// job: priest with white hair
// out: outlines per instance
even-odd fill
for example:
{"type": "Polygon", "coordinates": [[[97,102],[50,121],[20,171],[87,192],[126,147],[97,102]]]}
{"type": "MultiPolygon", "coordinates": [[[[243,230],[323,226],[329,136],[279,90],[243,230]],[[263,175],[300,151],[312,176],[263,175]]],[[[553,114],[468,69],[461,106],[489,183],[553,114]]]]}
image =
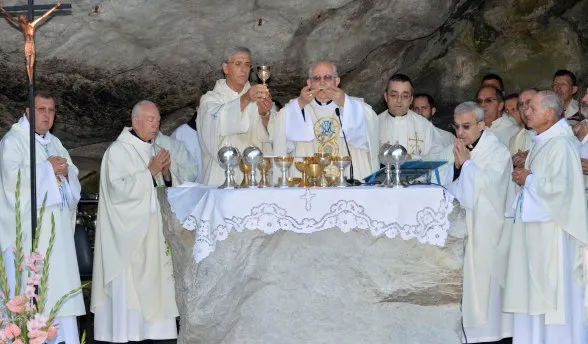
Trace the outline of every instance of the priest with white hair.
{"type": "Polygon", "coordinates": [[[315,153],[328,153],[334,156],[351,156],[351,164],[347,171],[347,176],[353,179],[361,179],[366,177],[379,168],[378,154],[379,146],[376,114],[369,105],[362,100],[348,95],[339,87],[340,81],[335,65],[328,61],[318,61],[310,67],[306,86],[302,88],[299,97],[292,100],[281,110],[273,125],[272,132],[274,154],[279,155],[311,156],[315,153]]]}
{"type": "Polygon", "coordinates": [[[514,221],[510,243],[503,310],[514,313],[513,343],[545,344],[562,343],[579,344],[588,342],[585,295],[588,269],[588,255],[585,248],[588,243],[588,218],[580,157],[578,153],[578,142],[566,120],[561,117],[564,108],[562,99],[553,91],[540,91],[532,99],[527,117],[529,126],[536,130],[537,134],[524,166],[514,169],[512,179],[521,188],[508,213],[510,223],[514,221]]]}
{"type": "Polygon", "coordinates": [[[164,238],[160,205],[156,194],[157,188],[178,185],[183,182],[182,177],[188,169],[174,155],[179,142],[167,137],[158,137],[160,116],[157,106],[149,101],[141,101],[134,106],[131,116],[132,127],[123,129],[117,140],[110,145],[103,156],[100,177],[100,197],[98,207],[92,290],[91,311],[95,313],[94,328],[94,339],[102,341],[120,343],[131,341],[177,339],[176,319],[178,311],[175,301],[174,280],[169,246],[164,238]]]}
{"type": "Polygon", "coordinates": [[[447,156],[449,167],[446,183],[448,190],[453,193],[466,213],[466,222],[468,235],[464,263],[463,294],[462,307],[465,336],[462,341],[470,343],[497,341],[512,336],[512,316],[503,313],[501,307],[501,278],[504,274],[505,264],[502,256],[498,256],[496,249],[501,239],[504,220],[504,211],[512,195],[513,187],[509,177],[512,170],[511,156],[507,147],[490,131],[486,127],[484,120],[484,108],[472,101],[459,104],[455,109],[453,126],[457,137],[453,145],[451,154],[447,156]]]}
{"type": "MultiPolygon", "coordinates": [[[[250,145],[257,145],[266,156],[272,153],[271,142],[267,129],[269,121],[274,114],[272,98],[266,85],[261,84],[251,85],[249,79],[252,67],[251,52],[247,47],[235,47],[226,51],[221,67],[226,78],[217,80],[214,89],[204,94],[200,100],[199,111],[197,118],[197,124],[202,152],[203,170],[203,184],[220,185],[225,178],[223,170],[217,161],[217,154],[220,148],[226,145],[230,145],[236,148],[241,152],[250,145]]],[[[242,177],[242,173],[239,169],[235,169],[235,179],[239,181],[242,177]]]]}

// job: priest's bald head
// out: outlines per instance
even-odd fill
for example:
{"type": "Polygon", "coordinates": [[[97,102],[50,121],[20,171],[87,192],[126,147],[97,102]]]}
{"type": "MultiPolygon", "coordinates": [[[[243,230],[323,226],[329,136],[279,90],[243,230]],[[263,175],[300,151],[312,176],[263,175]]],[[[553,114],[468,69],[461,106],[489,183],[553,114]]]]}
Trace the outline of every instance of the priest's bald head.
{"type": "Polygon", "coordinates": [[[252,66],[251,53],[250,49],[243,47],[231,47],[225,51],[223,59],[222,68],[228,86],[233,90],[240,93],[243,89],[246,83],[248,82],[252,66]]]}
{"type": "Polygon", "coordinates": [[[132,127],[138,137],[145,141],[149,141],[155,138],[159,132],[160,120],[160,114],[158,108],[153,102],[147,100],[143,100],[134,105],[131,115],[132,127]]]}
{"type": "Polygon", "coordinates": [[[337,72],[336,66],[331,62],[323,60],[315,62],[309,69],[307,82],[307,86],[310,87],[313,97],[320,102],[327,102],[332,100],[328,92],[324,92],[327,88],[337,88],[341,82],[337,72]]]}
{"type": "Polygon", "coordinates": [[[454,124],[452,125],[455,130],[457,138],[462,140],[466,146],[471,145],[479,139],[485,127],[484,116],[484,110],[477,102],[468,101],[460,104],[454,109],[454,124]]]}
{"type": "MultiPolygon", "coordinates": [[[[35,95],[35,132],[41,135],[45,135],[52,127],[54,123],[56,111],[55,100],[52,94],[42,91],[38,91],[35,95]]],[[[30,110],[27,106],[25,113],[26,118],[30,121],[30,110]]]]}
{"type": "Polygon", "coordinates": [[[528,126],[536,130],[537,134],[540,134],[545,131],[558,122],[564,110],[564,104],[562,98],[555,92],[547,90],[548,91],[541,91],[536,93],[530,101],[529,110],[527,114],[528,126]]]}

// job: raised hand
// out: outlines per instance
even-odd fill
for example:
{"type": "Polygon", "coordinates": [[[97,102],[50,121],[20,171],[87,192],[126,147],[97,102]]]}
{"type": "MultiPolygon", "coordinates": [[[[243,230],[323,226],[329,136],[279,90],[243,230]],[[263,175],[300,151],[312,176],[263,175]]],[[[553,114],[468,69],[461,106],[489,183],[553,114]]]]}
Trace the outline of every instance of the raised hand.
{"type": "Polygon", "coordinates": [[[261,84],[257,84],[252,86],[251,86],[247,93],[246,92],[246,97],[249,102],[255,102],[266,99],[266,98],[271,97],[268,89],[266,85],[261,84]]]}
{"type": "Polygon", "coordinates": [[[470,159],[470,153],[461,139],[460,140],[459,138],[455,140],[453,150],[455,162],[455,166],[458,168],[461,168],[464,162],[470,159]]]}
{"type": "Polygon", "coordinates": [[[301,91],[299,96],[298,99],[298,103],[301,109],[305,107],[306,105],[312,101],[313,97],[313,93],[310,87],[311,86],[305,86],[301,91]]]}
{"type": "MultiPolygon", "coordinates": [[[[171,163],[171,158],[169,152],[165,149],[160,150],[155,156],[151,157],[148,165],[148,169],[153,177],[160,173],[163,173],[165,168],[167,169],[166,173],[169,173],[169,166],[171,163]]],[[[164,176],[165,178],[165,173],[164,176]]]]}
{"type": "Polygon", "coordinates": [[[344,105],[345,98],[345,94],[342,89],[341,89],[337,87],[328,87],[323,90],[323,91],[327,97],[333,100],[339,107],[343,107],[344,105]]]}

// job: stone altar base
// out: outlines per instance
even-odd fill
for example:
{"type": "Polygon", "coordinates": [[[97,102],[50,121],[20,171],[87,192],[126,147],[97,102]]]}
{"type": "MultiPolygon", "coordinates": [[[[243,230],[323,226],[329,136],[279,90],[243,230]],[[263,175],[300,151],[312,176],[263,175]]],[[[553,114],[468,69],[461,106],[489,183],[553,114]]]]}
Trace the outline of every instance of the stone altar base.
{"type": "MultiPolygon", "coordinates": [[[[355,232],[343,233],[337,229],[308,234],[297,234],[281,230],[270,236],[258,231],[234,233],[218,244],[215,252],[198,264],[193,259],[194,232],[184,230],[170,209],[164,188],[158,192],[163,214],[164,234],[172,248],[175,279],[176,299],[180,314],[180,333],[178,343],[202,344],[229,343],[297,344],[304,343],[397,343],[401,344],[436,343],[460,343],[460,308],[465,227],[462,219],[457,222],[452,213],[452,230],[444,248],[419,243],[415,240],[405,241],[400,238],[373,237],[367,234],[355,232]]],[[[453,212],[460,211],[457,205],[453,212]]]]}

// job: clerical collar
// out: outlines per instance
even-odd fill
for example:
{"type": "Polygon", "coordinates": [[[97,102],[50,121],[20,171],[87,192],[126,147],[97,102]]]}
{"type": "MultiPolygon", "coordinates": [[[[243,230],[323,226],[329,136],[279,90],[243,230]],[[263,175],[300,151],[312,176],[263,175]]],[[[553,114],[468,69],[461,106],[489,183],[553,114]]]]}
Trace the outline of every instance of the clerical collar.
{"type": "Polygon", "coordinates": [[[141,139],[135,131],[136,130],[132,129],[130,131],[131,134],[140,140],[147,143],[152,143],[151,140],[145,140],[141,139]]]}
{"type": "Polygon", "coordinates": [[[324,103],[324,104],[319,101],[315,98],[314,97],[315,102],[320,106],[327,105],[331,104],[333,101],[334,100],[329,100],[328,102],[324,103]]]}
{"type": "Polygon", "coordinates": [[[482,133],[479,138],[470,145],[467,145],[466,148],[470,151],[472,151],[478,143],[479,142],[481,138],[484,133],[482,130],[482,133]]]}
{"type": "Polygon", "coordinates": [[[403,117],[407,115],[408,113],[408,112],[400,116],[396,116],[389,111],[391,110],[387,110],[389,115],[393,117],[403,117]]]}

